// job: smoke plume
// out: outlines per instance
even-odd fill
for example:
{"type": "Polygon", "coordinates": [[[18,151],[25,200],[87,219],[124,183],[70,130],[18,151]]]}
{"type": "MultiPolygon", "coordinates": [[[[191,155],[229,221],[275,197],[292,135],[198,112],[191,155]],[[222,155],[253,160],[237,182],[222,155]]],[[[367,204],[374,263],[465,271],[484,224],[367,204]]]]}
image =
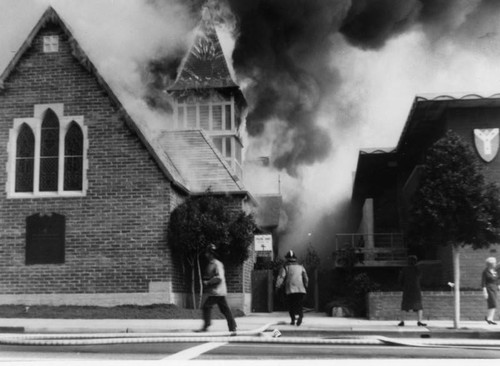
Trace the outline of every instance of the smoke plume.
{"type": "MultiPolygon", "coordinates": [[[[284,234],[288,245],[303,245],[305,233],[316,232],[312,237],[322,236],[324,242],[332,242],[331,224],[320,217],[338,217],[332,211],[334,206],[341,206],[350,193],[350,168],[357,155],[357,145],[363,124],[377,123],[371,136],[382,135],[389,116],[403,122],[413,96],[420,91],[424,82],[413,81],[411,73],[417,70],[425,74],[431,70],[439,73],[425,91],[440,87],[447,91],[462,85],[473,85],[462,74],[449,80],[446,70],[463,66],[446,64],[453,60],[452,54],[460,51],[467,66],[473,52],[498,55],[499,46],[491,46],[499,28],[496,21],[500,8],[500,2],[492,0],[210,0],[191,0],[186,3],[192,14],[201,14],[201,7],[208,4],[219,23],[232,30],[235,41],[231,62],[249,105],[246,126],[248,136],[247,159],[257,158],[264,155],[267,147],[271,165],[264,173],[281,172],[281,189],[290,226],[302,230],[290,230],[284,234]],[[418,49],[414,53],[423,58],[406,60],[388,45],[400,39],[405,49],[418,49]],[[395,75],[402,66],[400,84],[384,78],[384,74],[395,75]],[[393,103],[401,95],[407,98],[406,105],[393,103]],[[388,110],[382,111],[379,106],[382,95],[388,110]],[[395,110],[405,110],[395,116],[395,110]]],[[[155,0],[150,3],[159,6],[170,1],[155,0]]],[[[255,174],[255,181],[265,181],[255,174]]]]}

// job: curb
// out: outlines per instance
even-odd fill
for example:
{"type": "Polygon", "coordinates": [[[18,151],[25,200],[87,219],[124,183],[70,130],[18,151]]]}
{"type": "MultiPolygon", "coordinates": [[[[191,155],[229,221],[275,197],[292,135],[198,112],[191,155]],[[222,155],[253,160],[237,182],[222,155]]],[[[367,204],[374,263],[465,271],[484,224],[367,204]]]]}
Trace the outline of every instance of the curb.
{"type": "Polygon", "coordinates": [[[0,326],[0,333],[23,333],[25,332],[25,328],[23,327],[10,327],[0,326]]]}
{"type": "Polygon", "coordinates": [[[500,332],[487,332],[474,330],[468,331],[449,331],[437,330],[415,331],[407,331],[403,332],[395,331],[359,330],[352,330],[342,331],[330,330],[326,331],[322,330],[280,330],[281,334],[288,337],[316,337],[325,338],[354,337],[377,336],[383,336],[393,338],[420,338],[424,339],[429,338],[452,339],[500,339],[500,332]]]}

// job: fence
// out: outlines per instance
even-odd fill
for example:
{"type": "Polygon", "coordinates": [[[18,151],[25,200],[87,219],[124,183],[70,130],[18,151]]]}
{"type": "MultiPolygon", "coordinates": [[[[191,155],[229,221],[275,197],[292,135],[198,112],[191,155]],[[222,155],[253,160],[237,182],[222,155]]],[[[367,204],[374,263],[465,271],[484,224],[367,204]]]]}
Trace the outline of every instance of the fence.
{"type": "Polygon", "coordinates": [[[336,263],[339,265],[344,265],[350,261],[356,263],[365,264],[365,262],[386,262],[391,261],[396,262],[405,261],[408,251],[403,239],[403,235],[399,233],[386,233],[366,234],[351,233],[347,234],[336,234],[335,251],[336,263]]]}

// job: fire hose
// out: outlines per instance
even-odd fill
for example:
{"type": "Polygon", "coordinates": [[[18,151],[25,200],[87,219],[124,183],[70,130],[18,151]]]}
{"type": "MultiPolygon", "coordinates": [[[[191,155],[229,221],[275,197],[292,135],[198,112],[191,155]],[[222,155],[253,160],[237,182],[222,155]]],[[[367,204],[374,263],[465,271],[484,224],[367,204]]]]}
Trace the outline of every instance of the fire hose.
{"type": "Polygon", "coordinates": [[[60,334],[0,334],[0,345],[22,345],[55,346],[107,345],[122,344],[167,343],[200,343],[211,342],[244,343],[289,344],[320,345],[356,345],[377,346],[388,345],[414,347],[449,348],[488,349],[500,350],[500,340],[468,339],[422,339],[392,338],[381,336],[348,336],[340,338],[298,337],[282,337],[278,329],[266,332],[269,328],[284,323],[270,323],[253,330],[230,332],[211,332],[207,333],[183,332],[139,333],[60,334]]]}

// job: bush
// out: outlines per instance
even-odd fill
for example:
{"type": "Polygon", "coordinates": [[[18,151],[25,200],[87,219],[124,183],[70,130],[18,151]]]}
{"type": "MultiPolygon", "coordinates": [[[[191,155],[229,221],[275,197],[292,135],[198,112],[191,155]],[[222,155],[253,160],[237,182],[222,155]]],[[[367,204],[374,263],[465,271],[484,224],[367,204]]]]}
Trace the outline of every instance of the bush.
{"type": "Polygon", "coordinates": [[[363,272],[353,277],[350,283],[349,287],[351,290],[354,297],[363,297],[369,292],[377,291],[380,289],[380,285],[371,279],[367,274],[363,272]]]}

